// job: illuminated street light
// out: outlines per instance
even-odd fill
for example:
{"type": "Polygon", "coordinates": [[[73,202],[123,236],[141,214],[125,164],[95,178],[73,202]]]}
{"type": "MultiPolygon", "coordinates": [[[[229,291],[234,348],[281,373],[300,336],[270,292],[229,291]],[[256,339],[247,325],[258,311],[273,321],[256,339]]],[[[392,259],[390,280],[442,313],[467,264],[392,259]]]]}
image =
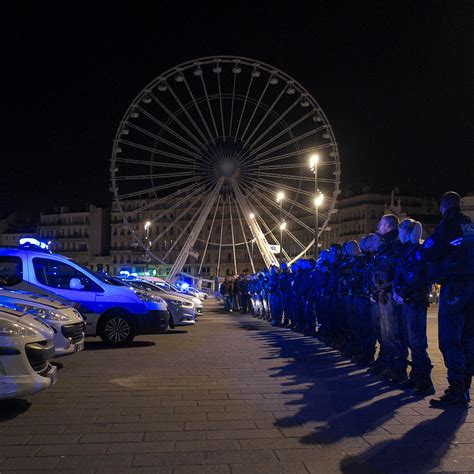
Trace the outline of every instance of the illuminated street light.
{"type": "Polygon", "coordinates": [[[149,230],[147,229],[151,226],[151,222],[149,221],[147,221],[144,226],[144,229],[147,230],[149,230]]]}
{"type": "Polygon", "coordinates": [[[315,206],[318,207],[323,203],[324,199],[324,195],[321,193],[320,193],[315,197],[314,202],[315,206]]]}
{"type": "Polygon", "coordinates": [[[318,154],[314,154],[310,156],[309,163],[310,169],[314,172],[316,169],[320,158],[318,154]]]}
{"type": "Polygon", "coordinates": [[[283,201],[284,197],[285,197],[283,192],[281,191],[277,193],[276,197],[276,201],[277,203],[281,203],[283,201]]]}
{"type": "Polygon", "coordinates": [[[280,226],[280,230],[282,230],[282,231],[287,227],[287,223],[285,221],[281,223],[280,226]]]}
{"type": "Polygon", "coordinates": [[[255,217],[255,214],[254,213],[250,213],[249,217],[252,219],[256,218],[255,217]]]}

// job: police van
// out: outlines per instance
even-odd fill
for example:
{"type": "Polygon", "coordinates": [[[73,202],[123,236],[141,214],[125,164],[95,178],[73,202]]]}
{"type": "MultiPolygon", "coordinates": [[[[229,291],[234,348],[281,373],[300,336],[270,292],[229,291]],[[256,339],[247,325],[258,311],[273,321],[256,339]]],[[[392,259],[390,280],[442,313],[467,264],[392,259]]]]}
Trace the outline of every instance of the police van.
{"type": "Polygon", "coordinates": [[[34,239],[20,239],[19,247],[0,247],[0,287],[27,291],[73,302],[84,318],[86,325],[85,332],[87,336],[100,336],[104,342],[115,345],[130,343],[136,335],[163,333],[168,330],[170,317],[167,306],[163,299],[120,284],[115,284],[100,274],[93,272],[63,256],[51,253],[45,244],[34,239]]]}

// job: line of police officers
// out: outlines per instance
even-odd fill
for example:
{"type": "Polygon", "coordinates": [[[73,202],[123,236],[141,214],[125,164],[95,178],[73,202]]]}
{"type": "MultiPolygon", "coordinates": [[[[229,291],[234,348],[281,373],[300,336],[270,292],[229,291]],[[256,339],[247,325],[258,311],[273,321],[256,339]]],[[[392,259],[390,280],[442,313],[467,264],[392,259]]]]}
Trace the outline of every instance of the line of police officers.
{"type": "Polygon", "coordinates": [[[422,225],[410,218],[399,222],[397,216],[389,214],[382,217],[376,231],[363,238],[359,243],[353,240],[342,245],[334,244],[327,250],[322,250],[319,259],[301,259],[289,266],[283,262],[278,266],[263,270],[251,278],[244,290],[250,295],[251,310],[256,317],[269,320],[273,326],[281,326],[318,338],[349,356],[356,362],[369,365],[368,371],[423,396],[435,393],[431,377],[432,366],[427,350],[427,311],[432,283],[441,283],[439,306],[439,344],[448,372],[449,388],[441,396],[430,401],[432,406],[442,408],[453,405],[468,406],[471,382],[474,371],[474,225],[469,217],[461,213],[461,198],[456,192],[448,192],[441,198],[440,211],[443,217],[433,234],[422,244],[422,225]]]}

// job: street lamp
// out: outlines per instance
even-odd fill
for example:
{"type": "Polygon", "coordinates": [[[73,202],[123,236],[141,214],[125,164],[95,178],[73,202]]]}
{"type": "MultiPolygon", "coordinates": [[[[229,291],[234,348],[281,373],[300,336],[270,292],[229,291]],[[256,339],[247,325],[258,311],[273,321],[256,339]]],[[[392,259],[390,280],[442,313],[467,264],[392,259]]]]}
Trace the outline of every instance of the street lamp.
{"type": "Polygon", "coordinates": [[[149,230],[151,225],[151,221],[148,221],[144,224],[145,236],[146,247],[145,252],[146,250],[145,259],[145,273],[148,273],[148,266],[149,252],[151,245],[150,246],[151,243],[149,237],[149,230]]]}
{"type": "Polygon", "coordinates": [[[283,221],[280,225],[279,227],[280,231],[280,255],[283,260],[283,231],[285,230],[287,226],[287,222],[285,221],[283,221]]]}
{"type": "Polygon", "coordinates": [[[315,208],[315,217],[314,240],[314,258],[316,259],[318,258],[319,246],[319,208],[323,202],[324,198],[324,195],[318,190],[317,189],[317,194],[314,200],[315,208]]]}
{"type": "MultiPolygon", "coordinates": [[[[280,221],[283,221],[283,212],[282,208],[285,195],[283,191],[279,191],[276,196],[276,201],[279,205],[280,221]]],[[[280,254],[281,258],[283,256],[282,251],[283,247],[283,243],[282,239],[283,235],[283,230],[286,226],[286,222],[284,226],[283,227],[283,222],[280,226],[280,254]]]]}
{"type": "Polygon", "coordinates": [[[322,195],[319,191],[318,184],[318,170],[319,156],[317,153],[313,153],[309,158],[309,169],[313,172],[314,176],[314,193],[316,196],[314,203],[315,204],[314,219],[314,249],[313,253],[315,259],[317,259],[319,250],[318,246],[319,226],[319,207],[323,201],[322,195]]]}
{"type": "Polygon", "coordinates": [[[250,213],[249,216],[252,220],[253,219],[255,218],[255,214],[254,213],[250,213]]]}

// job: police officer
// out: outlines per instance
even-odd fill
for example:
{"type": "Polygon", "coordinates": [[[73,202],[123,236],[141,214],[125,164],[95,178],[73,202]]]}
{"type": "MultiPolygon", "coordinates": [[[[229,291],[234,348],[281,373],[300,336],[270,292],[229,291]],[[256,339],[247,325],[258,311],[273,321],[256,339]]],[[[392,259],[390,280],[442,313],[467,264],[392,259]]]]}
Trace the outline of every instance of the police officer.
{"type": "Polygon", "coordinates": [[[282,303],[283,311],[283,318],[282,327],[288,327],[291,325],[292,315],[292,275],[291,271],[286,262],[281,262],[280,266],[279,285],[281,299],[282,303]]]}
{"type": "Polygon", "coordinates": [[[422,260],[420,251],[423,246],[419,243],[422,233],[422,224],[412,219],[404,219],[399,226],[399,236],[401,243],[401,252],[397,260],[396,273],[393,286],[394,292],[394,300],[401,305],[408,345],[411,353],[412,367],[409,379],[405,385],[408,388],[412,388],[419,393],[425,395],[434,394],[434,389],[431,378],[432,365],[427,352],[427,311],[429,304],[430,281],[426,262],[422,260]]]}
{"type": "Polygon", "coordinates": [[[273,265],[270,267],[269,288],[269,303],[271,319],[271,326],[279,326],[281,323],[283,310],[282,306],[280,290],[279,283],[279,268],[273,265]]]}
{"type": "Polygon", "coordinates": [[[386,351],[386,360],[389,365],[388,371],[383,374],[393,382],[397,384],[404,384],[407,379],[406,371],[408,362],[407,360],[408,350],[406,343],[401,307],[395,304],[392,286],[395,274],[396,259],[400,251],[400,241],[398,237],[398,218],[392,214],[386,214],[381,219],[377,229],[382,238],[382,243],[374,258],[374,272],[373,277],[376,290],[375,298],[378,302],[380,312],[381,334],[386,351]]]}
{"type": "Polygon", "coordinates": [[[442,219],[431,236],[425,241],[423,251],[424,256],[430,264],[435,278],[441,285],[438,320],[439,328],[439,345],[447,368],[449,387],[445,394],[430,401],[432,406],[442,408],[453,405],[467,406],[469,401],[469,391],[474,370],[474,225],[469,217],[461,212],[461,197],[456,193],[451,191],[442,196],[440,204],[442,219]]]}
{"type": "Polygon", "coordinates": [[[329,271],[327,285],[327,290],[328,300],[327,298],[328,308],[327,318],[328,324],[328,335],[329,343],[337,347],[342,344],[340,324],[341,316],[341,303],[339,297],[339,282],[340,268],[342,264],[342,247],[338,244],[332,244],[330,247],[328,256],[329,264],[329,271]]]}

